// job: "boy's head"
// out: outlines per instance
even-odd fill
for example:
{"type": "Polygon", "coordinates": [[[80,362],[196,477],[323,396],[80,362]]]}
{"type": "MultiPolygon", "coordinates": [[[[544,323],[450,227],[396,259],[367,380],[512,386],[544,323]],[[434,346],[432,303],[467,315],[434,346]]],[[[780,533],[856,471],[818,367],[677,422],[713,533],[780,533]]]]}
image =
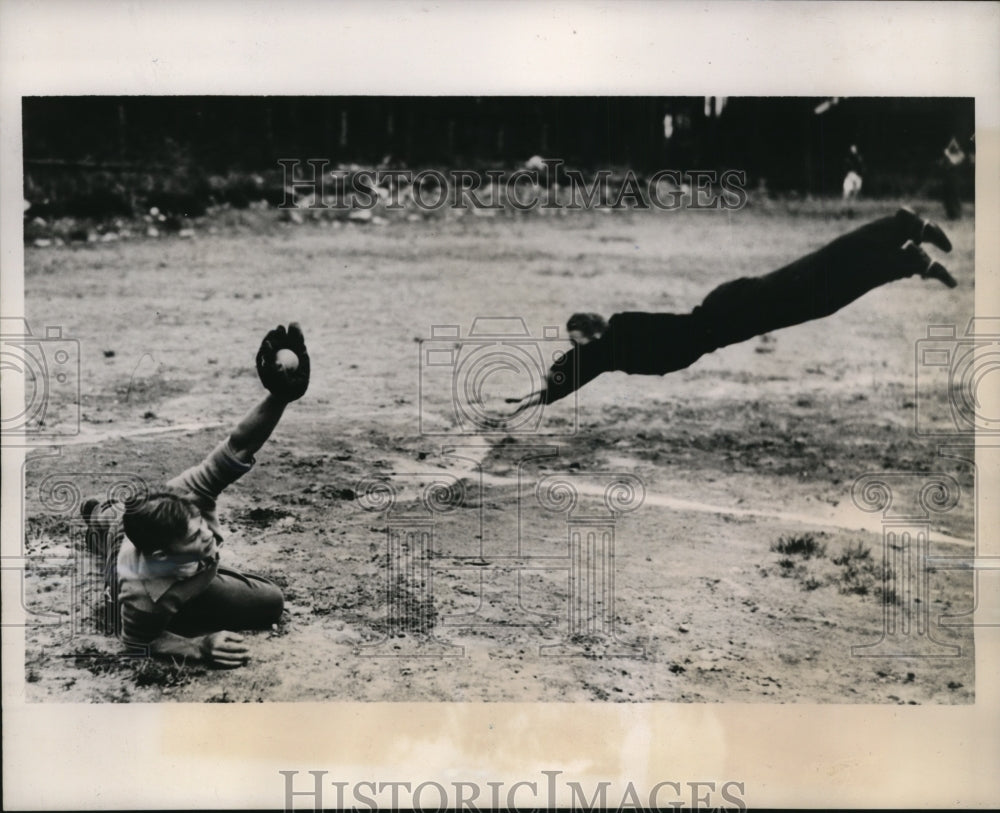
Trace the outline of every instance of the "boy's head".
{"type": "Polygon", "coordinates": [[[123,521],[124,533],[140,553],[149,558],[175,560],[179,563],[201,559],[214,553],[215,537],[208,528],[198,506],[188,497],[173,491],[162,491],[150,494],[126,506],[123,521]]]}
{"type": "Polygon", "coordinates": [[[578,345],[584,345],[601,337],[607,328],[607,323],[601,315],[594,313],[574,313],[567,322],[567,330],[571,341],[578,345]]]}

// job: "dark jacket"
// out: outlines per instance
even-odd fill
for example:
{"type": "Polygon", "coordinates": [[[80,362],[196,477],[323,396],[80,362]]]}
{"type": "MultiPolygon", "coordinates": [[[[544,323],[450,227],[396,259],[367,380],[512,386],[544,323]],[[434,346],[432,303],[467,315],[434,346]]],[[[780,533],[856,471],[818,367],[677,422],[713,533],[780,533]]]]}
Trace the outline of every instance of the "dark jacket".
{"type": "Polygon", "coordinates": [[[660,314],[640,312],[625,312],[612,315],[603,336],[584,345],[577,345],[570,349],[560,361],[553,365],[548,374],[545,403],[551,403],[570,394],[604,372],[621,371],[631,374],[661,375],[687,367],[706,351],[706,346],[691,314],[660,314]]]}

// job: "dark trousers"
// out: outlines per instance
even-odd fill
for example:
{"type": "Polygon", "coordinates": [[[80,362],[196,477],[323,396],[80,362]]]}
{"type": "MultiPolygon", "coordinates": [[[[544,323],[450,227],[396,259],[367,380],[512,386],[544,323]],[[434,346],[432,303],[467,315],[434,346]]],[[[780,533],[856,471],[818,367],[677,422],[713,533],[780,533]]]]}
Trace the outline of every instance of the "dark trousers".
{"type": "Polygon", "coordinates": [[[761,277],[737,279],[717,287],[692,311],[686,332],[703,346],[697,348],[703,353],[779,329],[830,315],[874,288],[925,270],[925,265],[916,253],[904,253],[900,247],[908,240],[920,241],[923,220],[907,210],[900,210],[897,214],[868,223],[788,265],[761,277]]]}
{"type": "Polygon", "coordinates": [[[267,629],[280,619],[283,607],[283,597],[281,591],[275,584],[260,576],[220,567],[217,574],[206,590],[182,606],[168,626],[168,630],[183,635],[196,635],[219,630],[232,630],[267,629]]]}

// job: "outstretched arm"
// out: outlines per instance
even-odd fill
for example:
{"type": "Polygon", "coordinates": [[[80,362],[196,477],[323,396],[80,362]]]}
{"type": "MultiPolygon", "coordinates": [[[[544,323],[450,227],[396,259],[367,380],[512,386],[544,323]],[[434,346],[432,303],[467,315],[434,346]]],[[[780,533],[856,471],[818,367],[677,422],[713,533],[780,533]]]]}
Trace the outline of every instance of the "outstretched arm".
{"type": "Polygon", "coordinates": [[[569,395],[602,373],[612,369],[610,354],[611,341],[603,338],[584,345],[575,345],[568,351],[549,369],[544,387],[520,398],[508,398],[505,402],[517,405],[511,418],[525,410],[540,404],[550,404],[569,395]]]}
{"type": "Polygon", "coordinates": [[[247,662],[250,656],[244,637],[234,632],[225,630],[204,635],[188,637],[165,630],[170,619],[162,614],[145,612],[134,607],[128,601],[121,605],[122,639],[126,645],[137,650],[143,649],[151,655],[166,658],[183,658],[202,661],[211,665],[225,667],[239,666],[247,662]]]}
{"type": "Polygon", "coordinates": [[[216,667],[231,668],[246,664],[250,658],[249,649],[245,643],[244,636],[228,631],[221,631],[192,638],[188,638],[166,631],[149,645],[149,650],[152,655],[164,658],[173,657],[190,658],[216,667]]]}
{"type": "Polygon", "coordinates": [[[541,392],[543,396],[542,403],[550,404],[571,394],[601,374],[610,371],[614,368],[611,350],[612,344],[610,328],[605,335],[586,344],[576,344],[556,363],[552,365],[546,378],[546,384],[541,392]]]}
{"type": "Polygon", "coordinates": [[[301,397],[308,388],[310,372],[310,360],[301,329],[297,323],[291,322],[287,328],[280,326],[266,335],[256,356],[256,364],[259,377],[269,392],[265,398],[249,410],[230,435],[229,445],[236,458],[242,462],[250,462],[269,437],[280,420],[287,404],[301,397]]]}
{"type": "Polygon", "coordinates": [[[229,445],[235,457],[242,462],[249,463],[271,435],[280,420],[287,403],[269,393],[260,402],[250,409],[233,430],[229,438],[229,445]]]}
{"type": "Polygon", "coordinates": [[[547,389],[543,388],[521,398],[514,397],[505,399],[506,403],[517,405],[514,411],[509,417],[515,417],[523,411],[542,403],[546,403],[547,389]]]}

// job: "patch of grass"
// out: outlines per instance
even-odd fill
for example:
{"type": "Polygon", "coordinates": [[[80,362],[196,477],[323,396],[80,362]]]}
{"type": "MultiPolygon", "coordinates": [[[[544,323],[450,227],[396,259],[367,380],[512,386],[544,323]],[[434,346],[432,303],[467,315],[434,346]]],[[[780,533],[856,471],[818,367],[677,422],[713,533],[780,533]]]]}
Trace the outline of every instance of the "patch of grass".
{"type": "Polygon", "coordinates": [[[803,590],[810,591],[817,589],[822,586],[823,582],[810,572],[802,560],[825,557],[826,551],[826,545],[816,539],[815,535],[806,533],[801,535],[783,536],[770,546],[770,551],[783,554],[782,558],[778,559],[779,575],[784,578],[793,578],[801,583],[803,590]]]}
{"type": "Polygon", "coordinates": [[[792,559],[786,557],[781,559],[777,562],[779,569],[778,574],[783,578],[790,578],[795,577],[802,578],[805,574],[805,569],[803,565],[798,564],[792,559]]]}
{"type": "Polygon", "coordinates": [[[843,566],[853,565],[858,566],[859,563],[872,562],[872,557],[871,550],[865,546],[863,542],[859,540],[855,546],[849,544],[841,555],[832,557],[831,561],[835,564],[843,566]]]}
{"type": "Polygon", "coordinates": [[[771,546],[771,550],[783,554],[800,556],[805,559],[823,557],[826,553],[826,545],[816,539],[814,535],[809,533],[801,535],[780,537],[778,541],[771,546]]]}
{"type": "Polygon", "coordinates": [[[74,666],[81,669],[85,669],[95,676],[107,674],[120,674],[128,671],[130,658],[122,653],[115,645],[118,642],[113,642],[100,639],[86,641],[75,646],[65,657],[71,660],[74,666]]]}
{"type": "Polygon", "coordinates": [[[143,658],[138,661],[133,674],[136,686],[158,686],[162,688],[173,688],[187,685],[196,677],[206,674],[206,668],[199,666],[192,666],[186,662],[165,661],[151,658],[143,658]]]}
{"type": "Polygon", "coordinates": [[[876,562],[870,549],[859,540],[855,545],[848,545],[842,554],[833,557],[831,561],[842,569],[836,578],[839,591],[843,594],[851,594],[863,596],[871,595],[877,597],[890,604],[898,604],[898,597],[895,588],[885,586],[894,580],[896,575],[894,571],[881,562],[876,562]]]}
{"type": "Polygon", "coordinates": [[[163,688],[173,688],[187,685],[195,678],[207,674],[207,668],[199,664],[191,664],[184,661],[164,660],[147,657],[126,655],[108,640],[83,643],[75,647],[69,655],[76,667],[87,671],[96,676],[117,676],[133,683],[138,687],[157,686],[163,688]]]}

